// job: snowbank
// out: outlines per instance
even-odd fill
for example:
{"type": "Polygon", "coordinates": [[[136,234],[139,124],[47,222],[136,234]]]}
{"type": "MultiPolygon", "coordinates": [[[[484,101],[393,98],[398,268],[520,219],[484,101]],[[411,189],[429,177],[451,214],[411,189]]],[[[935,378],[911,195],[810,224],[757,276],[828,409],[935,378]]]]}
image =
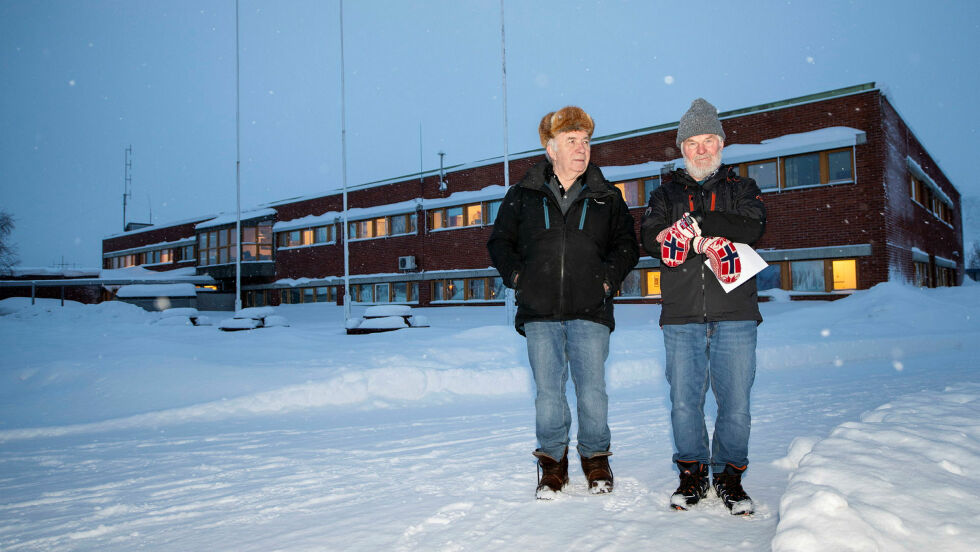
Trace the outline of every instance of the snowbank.
{"type": "Polygon", "coordinates": [[[919,550],[974,551],[980,542],[980,470],[980,384],[951,386],[943,392],[922,392],[900,398],[864,415],[860,422],[845,422],[803,457],[780,503],[780,519],[773,543],[773,551],[818,552],[829,550],[874,551],[915,551],[919,550]]]}

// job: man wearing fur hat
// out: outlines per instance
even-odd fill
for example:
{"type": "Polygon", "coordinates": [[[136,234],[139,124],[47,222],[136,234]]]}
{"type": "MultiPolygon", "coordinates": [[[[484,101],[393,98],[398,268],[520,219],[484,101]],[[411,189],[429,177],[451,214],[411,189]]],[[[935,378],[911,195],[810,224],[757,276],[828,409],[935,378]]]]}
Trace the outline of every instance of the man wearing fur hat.
{"type": "Polygon", "coordinates": [[[727,293],[719,282],[736,283],[740,276],[740,262],[733,242],[751,244],[763,236],[766,214],[758,186],[752,179],[739,176],[736,169],[721,164],[725,135],[714,106],[698,97],[680,120],[676,142],[686,164],[653,192],[642,220],[641,235],[644,248],[661,262],[662,311],[660,319],[666,350],[666,376],[670,386],[671,420],[676,451],[673,458],[680,472],[680,485],[671,498],[672,507],[683,511],[698,503],[709,489],[708,472],[713,471],[712,486],[733,514],[751,514],[755,506],[742,487],[740,478],[747,466],[750,423],[750,392],[755,377],[757,324],[761,323],[755,278],[749,278],[727,293]],[[710,385],[719,407],[710,448],[704,414],[705,395],[710,385]]]}
{"type": "Polygon", "coordinates": [[[553,499],[568,482],[568,450],[571,415],[564,390],[570,372],[576,393],[578,422],[577,449],[591,494],[611,492],[614,479],[608,461],[610,446],[604,364],[608,354],[610,332],[614,329],[613,297],[639,257],[633,219],[618,189],[609,184],[596,166],[590,164],[590,139],[594,129],[593,119],[579,107],[569,106],[544,116],[538,128],[547,159],[534,166],[517,185],[509,189],[500,207],[488,245],[490,255],[506,286],[515,288],[518,308],[515,320],[516,330],[527,338],[528,355],[536,388],[536,428],[539,475],[536,497],[553,499]]]}

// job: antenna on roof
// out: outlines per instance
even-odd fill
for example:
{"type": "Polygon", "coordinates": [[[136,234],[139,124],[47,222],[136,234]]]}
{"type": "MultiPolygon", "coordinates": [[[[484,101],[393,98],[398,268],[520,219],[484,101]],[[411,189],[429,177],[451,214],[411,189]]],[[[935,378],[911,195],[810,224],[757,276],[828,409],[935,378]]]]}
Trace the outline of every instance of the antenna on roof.
{"type": "Polygon", "coordinates": [[[125,153],[124,178],[123,209],[123,230],[126,231],[127,223],[127,215],[126,217],[127,203],[128,199],[132,197],[131,186],[131,173],[132,163],[131,159],[132,151],[132,147],[131,145],[126,148],[125,153]]]}

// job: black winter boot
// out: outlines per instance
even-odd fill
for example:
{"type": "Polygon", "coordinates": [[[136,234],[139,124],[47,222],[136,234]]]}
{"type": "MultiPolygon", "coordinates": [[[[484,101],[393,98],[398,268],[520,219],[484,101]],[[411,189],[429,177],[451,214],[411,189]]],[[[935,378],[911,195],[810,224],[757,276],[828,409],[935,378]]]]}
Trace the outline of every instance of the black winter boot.
{"type": "Polygon", "coordinates": [[[671,497],[671,506],[677,510],[686,510],[695,505],[705,496],[709,487],[708,475],[709,469],[707,465],[694,461],[678,461],[676,463],[680,471],[680,484],[671,497]]]}
{"type": "Polygon", "coordinates": [[[557,461],[540,451],[536,451],[532,454],[538,458],[538,466],[539,470],[537,487],[535,492],[536,498],[548,500],[556,498],[558,493],[569,483],[568,469],[567,446],[561,459],[557,461]]]}
{"type": "Polygon", "coordinates": [[[582,468],[588,482],[589,492],[592,494],[601,494],[613,492],[613,475],[607,459],[612,453],[605,452],[596,454],[590,458],[581,458],[581,462],[582,468]]]}
{"type": "Polygon", "coordinates": [[[713,486],[716,492],[733,515],[748,515],[754,513],[754,503],[741,486],[741,477],[747,466],[737,467],[731,464],[727,464],[723,472],[713,474],[713,486]]]}

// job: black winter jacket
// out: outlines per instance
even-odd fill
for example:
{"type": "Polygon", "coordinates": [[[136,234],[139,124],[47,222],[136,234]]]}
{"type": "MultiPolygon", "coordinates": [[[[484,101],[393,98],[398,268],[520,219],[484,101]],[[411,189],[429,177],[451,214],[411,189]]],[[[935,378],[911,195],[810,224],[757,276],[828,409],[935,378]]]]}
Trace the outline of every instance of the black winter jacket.
{"type": "MultiPolygon", "coordinates": [[[[641,236],[644,249],[656,259],[660,259],[660,246],[655,238],[663,230],[682,217],[685,212],[695,213],[703,236],[724,237],[734,242],[752,244],[762,237],[765,227],[766,211],[761,199],[761,192],[753,179],[740,177],[733,168],[722,165],[716,173],[700,186],[683,170],[673,171],[671,182],[666,182],[652,192],[649,204],[641,222],[641,236]]],[[[755,320],[761,323],[755,277],[726,293],[705,262],[706,256],[690,251],[685,262],[673,269],[661,264],[662,310],[659,325],[742,320],[755,320]]]]}
{"type": "Polygon", "coordinates": [[[487,246],[494,265],[507,286],[515,288],[518,308],[515,323],[518,332],[524,335],[523,326],[528,321],[555,321],[581,319],[597,322],[614,329],[613,298],[624,279],[637,262],[639,254],[633,219],[618,189],[608,183],[596,166],[590,165],[580,179],[584,189],[564,216],[546,182],[554,175],[551,163],[544,161],[530,169],[522,181],[508,191],[500,207],[487,246]],[[610,286],[610,293],[605,293],[604,282],[610,286]]]}

